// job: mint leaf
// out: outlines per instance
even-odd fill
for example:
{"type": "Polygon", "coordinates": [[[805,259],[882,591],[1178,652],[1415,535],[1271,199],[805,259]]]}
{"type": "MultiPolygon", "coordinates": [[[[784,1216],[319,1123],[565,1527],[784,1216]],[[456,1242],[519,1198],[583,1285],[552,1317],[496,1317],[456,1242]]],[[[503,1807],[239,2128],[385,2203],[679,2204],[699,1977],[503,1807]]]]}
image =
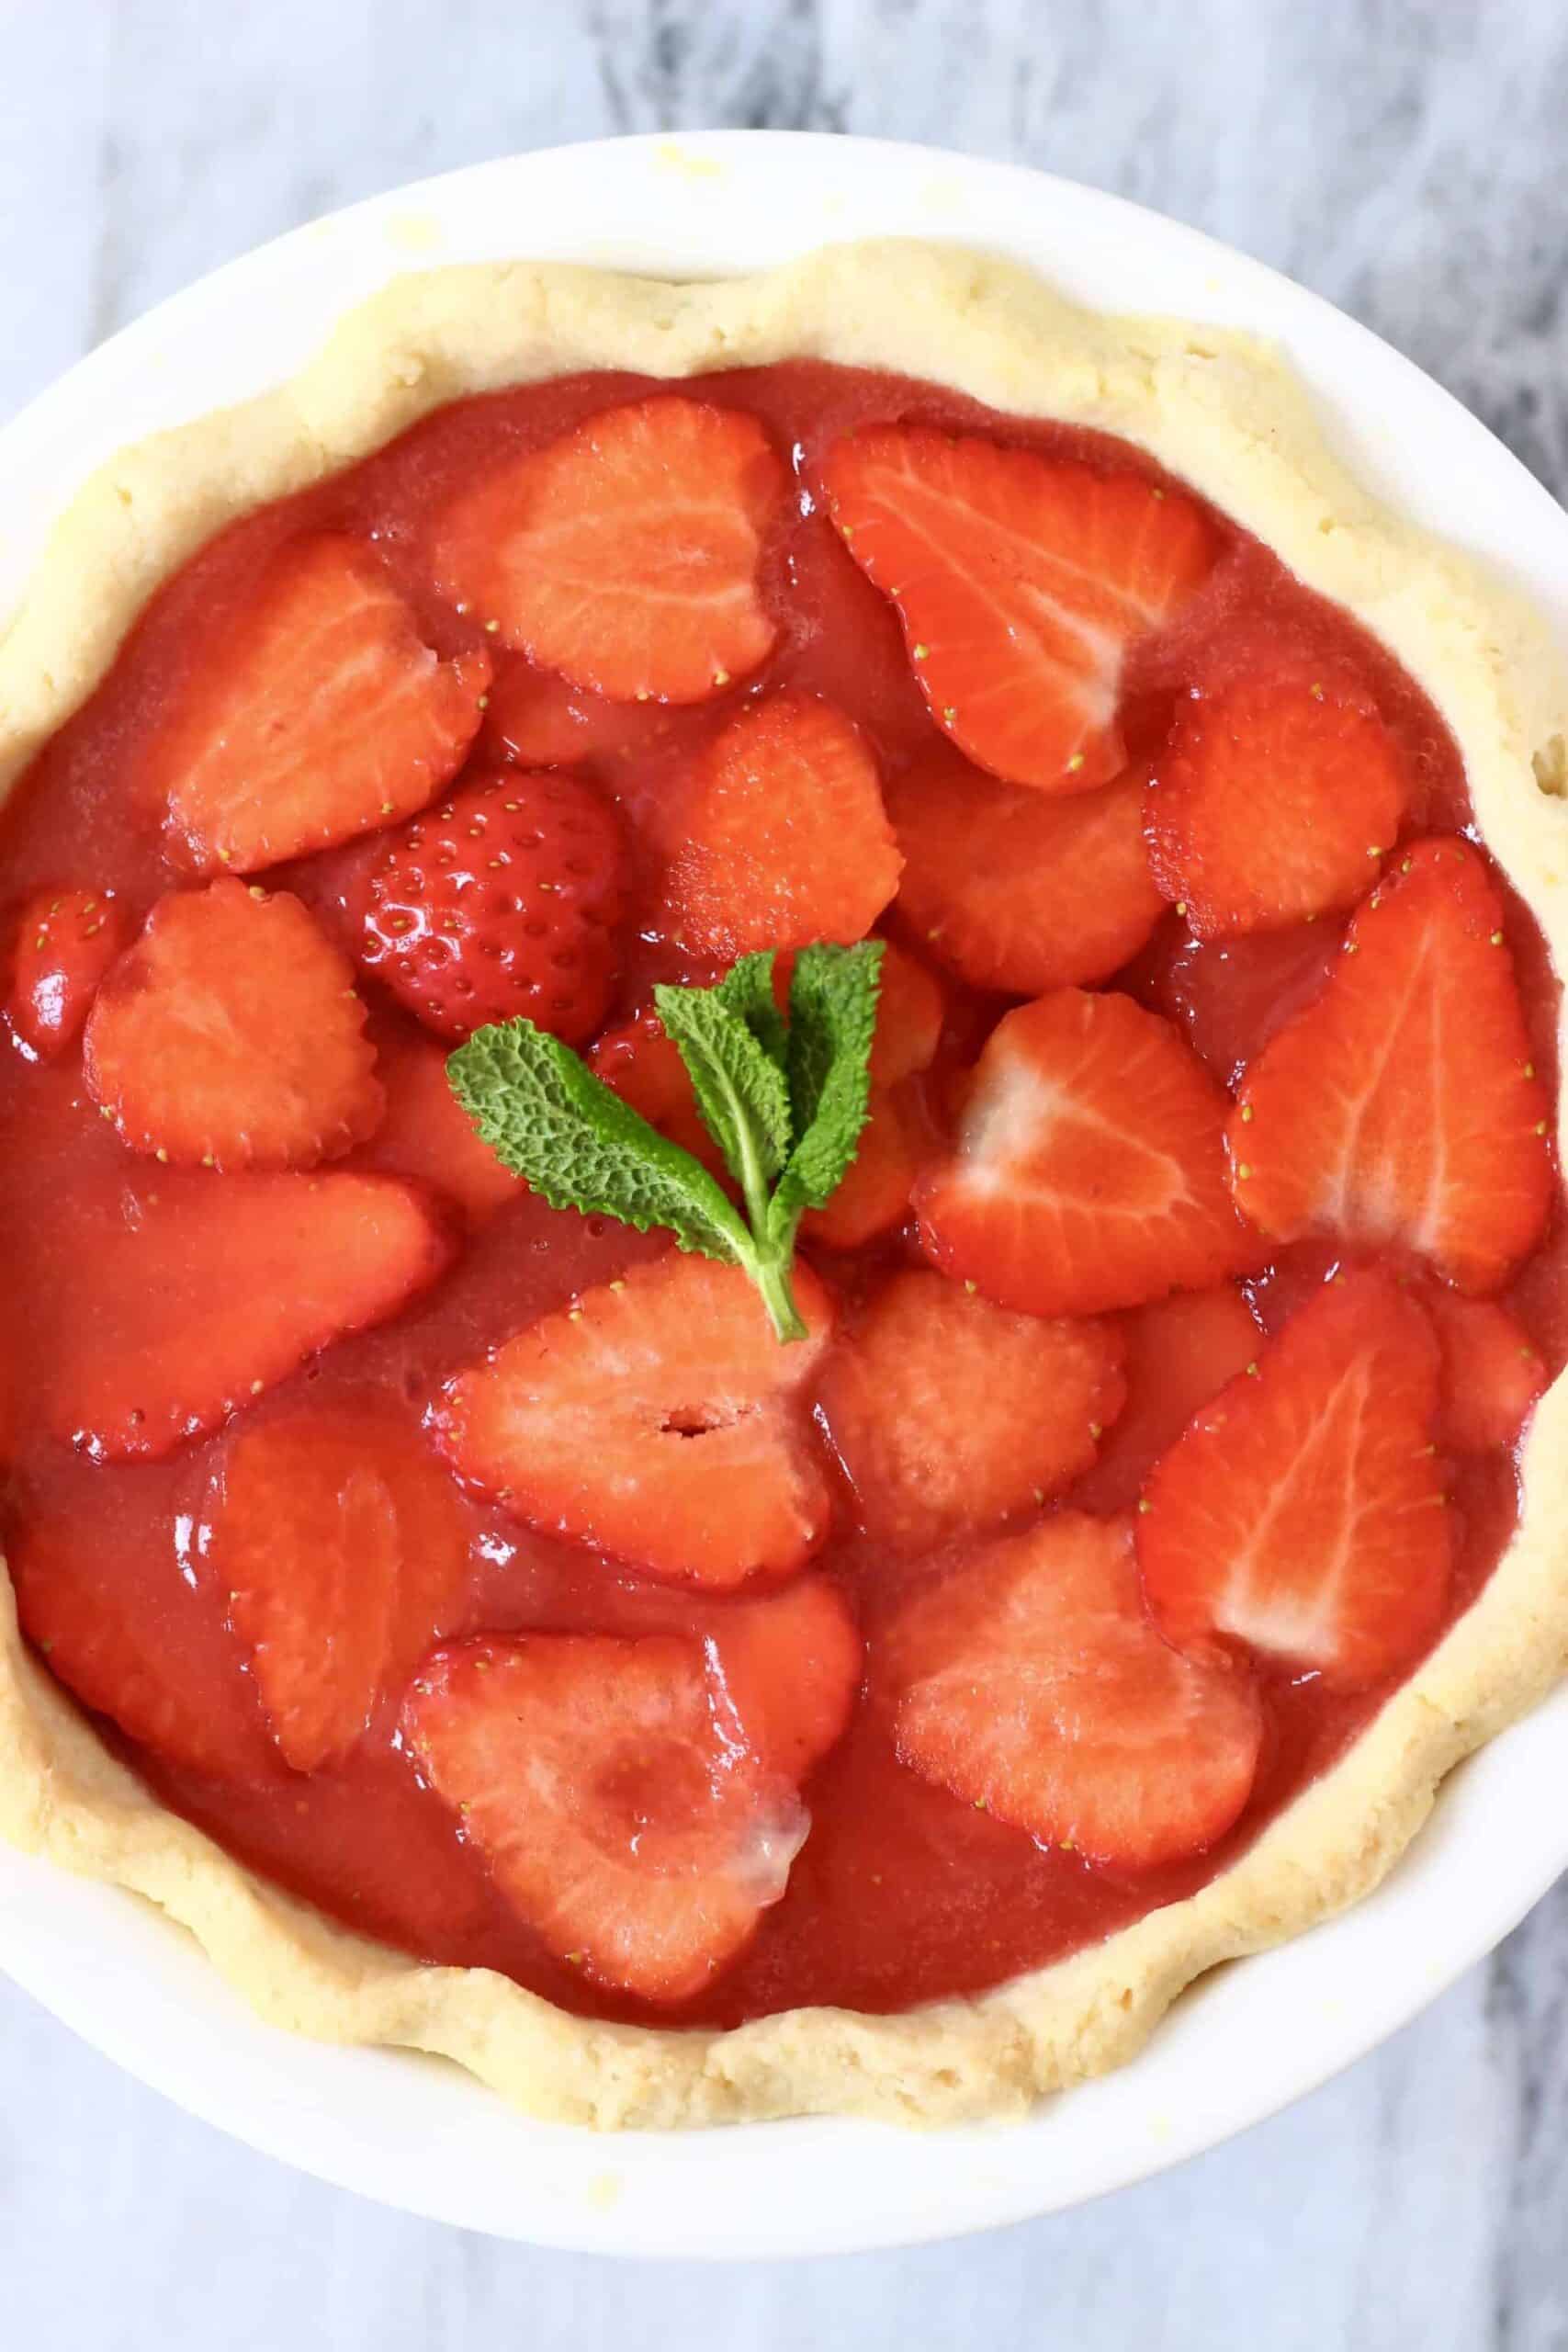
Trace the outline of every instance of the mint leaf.
{"type": "Polygon", "coordinates": [[[743,1222],[716,1181],[692,1156],[662,1136],[592,1073],[571,1049],[523,1017],[481,1028],[447,1058],[447,1076],[453,1092],[489,1147],[553,1207],[608,1216],[641,1230],[668,1227],[682,1250],[748,1265],[755,1255],[743,1222]]]}
{"type": "Polygon", "coordinates": [[[791,983],[788,1041],[788,1076],[796,1141],[783,1173],[771,1210],[771,1231],[780,1244],[806,1209],[824,1207],[854,1159],[871,1102],[869,1064],[879,994],[884,943],[873,939],[848,948],[825,944],[806,947],[796,956],[791,983]]]}
{"type": "Polygon", "coordinates": [[[775,952],[771,950],[741,957],[712,992],[744,1021],[760,1046],[782,1072],[787,1072],[787,1030],[774,998],[775,952]]]}
{"type": "Polygon", "coordinates": [[[793,969],[787,1025],[776,1011],[772,952],[745,957],[715,988],[657,987],[656,1007],[690,1077],[698,1108],[743,1191],[745,1218],[702,1164],[659,1132],[592,1073],[574,1051],[523,1017],[479,1029],[446,1060],[451,1089],[483,1140],[553,1207],[613,1216],[641,1230],[667,1227],[681,1248],[740,1266],[758,1288],[781,1342],[807,1336],[791,1282],[795,1232],[806,1209],[824,1206],[854,1158],[870,1105],[870,1064],[884,945],[870,940],[850,948],[821,944],[798,951],[793,969]]]}
{"type": "Polygon", "coordinates": [[[784,1069],[770,1057],[743,1017],[723,1000],[721,989],[659,985],[654,989],[654,1001],[666,1031],[676,1045],[692,1082],[701,1116],[718,1143],[741,1190],[754,1225],[765,1211],[769,1188],[791,1152],[792,1137],[790,1100],[784,1069]]]}

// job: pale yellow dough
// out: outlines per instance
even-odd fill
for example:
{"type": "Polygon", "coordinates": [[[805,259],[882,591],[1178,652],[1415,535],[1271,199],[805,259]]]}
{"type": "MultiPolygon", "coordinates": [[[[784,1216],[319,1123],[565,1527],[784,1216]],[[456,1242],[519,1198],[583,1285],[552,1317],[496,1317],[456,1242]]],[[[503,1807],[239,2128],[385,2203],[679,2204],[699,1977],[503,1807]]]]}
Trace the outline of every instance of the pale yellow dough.
{"type": "MultiPolygon", "coordinates": [[[[86,484],[67,513],[0,648],[0,790],[97,683],[148,594],[221,523],[361,457],[455,395],[594,367],[671,377],[807,356],[932,379],[1008,412],[1101,427],[1140,446],[1274,548],[1300,579],[1356,614],[1422,684],[1460,741],[1483,833],[1568,970],[1568,803],[1542,787],[1562,778],[1568,676],[1542,626],[1498,583],[1375,503],[1329,454],[1302,391],[1268,349],[1238,336],[1080,311],[1016,268],[951,249],[900,243],[830,248],[764,277],[685,287],[524,263],[404,275],[344,322],[321,356],[285,388],[129,450],[86,484]]],[[[1478,1601],[1337,1767],[1306,1791],[1235,1864],[1200,1892],[1065,1962],[986,1994],[887,2018],[799,2010],[725,2033],[585,2024],[491,1973],[422,1966],[349,1935],[255,1878],[150,1798],[18,1645],[8,1585],[0,1580],[0,1827],[17,1844],[148,1896],[189,1928],[266,2019],[325,2040],[403,2045],[452,2057],[531,2114],[604,2127],[689,2124],[828,2111],[929,2123],[1000,2114],[1132,2057],[1178,1992],[1201,1972],[1304,1929],[1371,1888],[1417,1831],[1448,1770],[1546,1692],[1568,1662],[1568,1378],[1539,1408],[1528,1448],[1519,1532],[1478,1601]]]]}

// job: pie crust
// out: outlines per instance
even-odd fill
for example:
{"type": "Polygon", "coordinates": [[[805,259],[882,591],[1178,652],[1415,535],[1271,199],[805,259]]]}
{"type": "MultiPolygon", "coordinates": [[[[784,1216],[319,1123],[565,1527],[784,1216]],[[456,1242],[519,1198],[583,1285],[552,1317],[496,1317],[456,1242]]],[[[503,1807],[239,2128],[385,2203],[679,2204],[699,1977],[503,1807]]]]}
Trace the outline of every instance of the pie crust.
{"type": "MultiPolygon", "coordinates": [[[[1558,972],[1568,972],[1568,673],[1541,621],[1508,590],[1377,503],[1330,454],[1302,389],[1268,347],[1236,334],[1082,311],[1016,267],[952,248],[888,241],[827,249],[764,277],[686,286],[522,262],[404,275],[343,321],[320,356],[284,388],[141,443],[95,474],[66,510],[0,649],[0,793],[101,679],[136,612],[160,582],[224,522],[355,461],[454,397],[588,368],[668,378],[805,356],[924,377],[1004,411],[1101,428],[1135,443],[1269,545],[1304,583],[1347,608],[1406,666],[1454,732],[1485,842],[1542,926],[1558,972]]],[[[0,1831],[20,1847],[146,1896],[188,1929],[266,2020],[328,2041],[398,2045],[449,2056],[533,2116],[603,2127],[671,2126],[830,2111],[931,2124],[1021,2112],[1033,2098],[1133,2057],[1178,1992],[1209,1967],[1297,1934],[1371,1889],[1415,1836],[1452,1765],[1538,1701],[1568,1664],[1568,1374],[1539,1405],[1525,1452],[1520,1523],[1480,1598],[1333,1768],[1303,1792],[1237,1861],[1199,1891],[1069,1958],[984,1994],[886,2017],[800,2008],[725,2031],[626,2027],[574,2018],[491,1971],[427,1966],[353,1935],[249,1872],[148,1794],[19,1645],[8,1582],[0,1576],[0,1831]]]]}

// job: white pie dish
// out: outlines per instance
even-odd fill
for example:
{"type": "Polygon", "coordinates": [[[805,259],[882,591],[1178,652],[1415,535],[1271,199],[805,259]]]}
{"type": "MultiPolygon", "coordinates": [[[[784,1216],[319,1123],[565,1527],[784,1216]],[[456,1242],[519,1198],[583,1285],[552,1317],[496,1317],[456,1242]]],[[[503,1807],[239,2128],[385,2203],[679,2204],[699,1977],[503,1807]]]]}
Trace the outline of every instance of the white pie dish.
{"type": "MultiPolygon", "coordinates": [[[[1155,2169],[1275,2109],[1393,2029],[1508,1927],[1568,1858],[1529,1802],[1568,1716],[1562,1698],[1472,1764],[1411,1857],[1372,1904],[1190,1997],[1132,2068],[1048,2109],[1021,2129],[908,2139],[815,2121],[676,2139],[596,2141],[522,2121],[465,2079],[402,2057],[286,2042],[252,2022],[178,1935],[121,1896],[0,1856],[0,1957],[91,2039],[204,2115],[311,2169],[414,2210],[545,2243],[638,2253],[774,2253],[896,2243],[1044,2211],[1155,2169]]],[[[898,232],[999,248],[1097,305],[1247,327],[1278,339],[1321,401],[1343,453],[1388,503],[1506,566],[1562,629],[1568,523],[1519,467],[1435,387],[1349,322],[1254,266],[1115,201],[1018,172],[872,144],[722,135],[681,144],[639,141],[518,160],[390,198],[265,249],[175,301],[85,363],[0,438],[0,481],[12,534],[0,555],[0,603],[18,585],[49,516],[79,477],[126,440],[256,390],[296,367],[339,313],[404,262],[528,254],[705,276],[779,261],[824,241],[898,232]]]]}

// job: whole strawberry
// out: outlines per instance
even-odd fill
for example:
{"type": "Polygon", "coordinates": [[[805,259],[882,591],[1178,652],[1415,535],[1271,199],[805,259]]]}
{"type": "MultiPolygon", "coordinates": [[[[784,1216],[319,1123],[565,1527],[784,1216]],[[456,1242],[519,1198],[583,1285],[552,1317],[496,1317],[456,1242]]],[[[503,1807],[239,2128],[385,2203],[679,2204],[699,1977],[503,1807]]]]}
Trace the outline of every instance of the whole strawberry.
{"type": "Polygon", "coordinates": [[[484,1024],[522,1015],[571,1044],[592,1035],[608,1012],[618,972],[624,899],[624,843],[615,809],[592,786],[569,774],[503,769],[481,775],[397,830],[363,885],[359,959],[423,1023],[444,1035],[461,1039],[484,1024]]]}

